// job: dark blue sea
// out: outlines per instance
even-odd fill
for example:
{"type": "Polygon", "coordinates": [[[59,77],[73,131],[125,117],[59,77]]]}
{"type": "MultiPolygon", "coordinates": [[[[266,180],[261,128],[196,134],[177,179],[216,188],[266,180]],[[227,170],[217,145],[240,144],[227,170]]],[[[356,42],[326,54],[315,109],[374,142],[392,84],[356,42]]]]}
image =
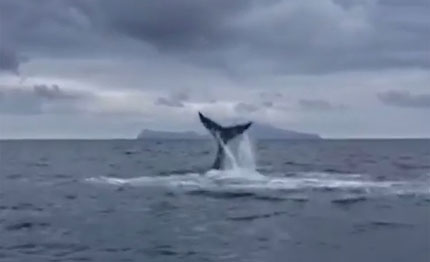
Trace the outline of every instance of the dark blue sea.
{"type": "Polygon", "coordinates": [[[430,140],[365,140],[259,141],[254,143],[255,167],[235,168],[224,171],[207,171],[215,156],[215,148],[212,141],[184,140],[13,140],[0,142],[0,262],[51,261],[164,261],[305,262],[368,262],[430,262],[430,140]]]}

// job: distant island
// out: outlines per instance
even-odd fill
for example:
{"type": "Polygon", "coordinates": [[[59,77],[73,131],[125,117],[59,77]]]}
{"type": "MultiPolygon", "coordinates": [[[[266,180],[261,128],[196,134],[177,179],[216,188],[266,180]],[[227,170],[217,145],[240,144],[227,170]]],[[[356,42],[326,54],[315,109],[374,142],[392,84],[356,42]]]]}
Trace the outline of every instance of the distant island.
{"type": "MultiPolygon", "coordinates": [[[[252,138],[261,140],[266,139],[304,139],[323,139],[317,134],[305,133],[282,129],[278,128],[268,125],[264,124],[254,123],[250,128],[248,132],[252,138]]],[[[200,134],[196,132],[190,131],[183,132],[161,131],[145,129],[141,131],[137,137],[137,139],[198,139],[208,139],[210,138],[209,134],[200,134]]]]}

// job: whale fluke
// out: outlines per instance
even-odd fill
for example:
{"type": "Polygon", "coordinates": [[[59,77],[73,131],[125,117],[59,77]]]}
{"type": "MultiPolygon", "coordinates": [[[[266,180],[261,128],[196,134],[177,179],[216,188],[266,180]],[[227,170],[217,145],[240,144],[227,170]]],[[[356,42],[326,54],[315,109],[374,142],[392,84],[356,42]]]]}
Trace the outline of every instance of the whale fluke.
{"type": "Polygon", "coordinates": [[[217,155],[214,163],[212,169],[222,169],[222,162],[224,158],[224,150],[220,140],[221,139],[223,144],[227,144],[232,139],[246,131],[252,124],[252,122],[226,127],[224,127],[205,116],[199,111],[199,118],[202,123],[209,131],[214,137],[217,141],[218,149],[217,155]]]}

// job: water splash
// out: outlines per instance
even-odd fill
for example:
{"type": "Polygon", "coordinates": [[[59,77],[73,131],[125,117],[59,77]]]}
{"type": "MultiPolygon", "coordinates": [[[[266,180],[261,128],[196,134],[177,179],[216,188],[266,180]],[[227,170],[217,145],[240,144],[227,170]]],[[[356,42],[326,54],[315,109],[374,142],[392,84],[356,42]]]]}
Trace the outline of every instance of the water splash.
{"type": "Polygon", "coordinates": [[[243,135],[238,148],[238,160],[239,166],[249,169],[254,170],[256,170],[256,163],[255,156],[253,148],[253,146],[249,137],[247,133],[243,134],[243,135]]]}
{"type": "Polygon", "coordinates": [[[225,153],[225,157],[224,161],[227,165],[223,166],[225,170],[244,170],[251,171],[255,172],[256,168],[256,165],[254,153],[251,141],[248,135],[246,133],[240,136],[240,140],[236,151],[233,151],[230,147],[230,145],[226,145],[221,139],[217,138],[221,145],[225,153]]]}
{"type": "Polygon", "coordinates": [[[239,168],[239,166],[236,158],[229,146],[225,144],[221,138],[217,135],[216,138],[220,144],[225,153],[223,161],[224,165],[223,168],[226,169],[231,169],[235,170],[239,168]]]}

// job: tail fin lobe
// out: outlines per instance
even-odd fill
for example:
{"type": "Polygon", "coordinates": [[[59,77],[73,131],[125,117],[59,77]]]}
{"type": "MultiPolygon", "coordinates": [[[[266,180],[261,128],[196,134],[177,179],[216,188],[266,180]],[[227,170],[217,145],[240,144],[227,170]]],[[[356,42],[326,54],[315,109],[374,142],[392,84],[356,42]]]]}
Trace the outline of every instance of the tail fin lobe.
{"type": "Polygon", "coordinates": [[[200,120],[204,126],[208,129],[213,136],[217,136],[222,139],[223,142],[226,143],[230,140],[246,131],[252,124],[252,122],[249,122],[244,124],[236,125],[228,127],[224,127],[203,115],[200,111],[199,114],[200,120]]]}

